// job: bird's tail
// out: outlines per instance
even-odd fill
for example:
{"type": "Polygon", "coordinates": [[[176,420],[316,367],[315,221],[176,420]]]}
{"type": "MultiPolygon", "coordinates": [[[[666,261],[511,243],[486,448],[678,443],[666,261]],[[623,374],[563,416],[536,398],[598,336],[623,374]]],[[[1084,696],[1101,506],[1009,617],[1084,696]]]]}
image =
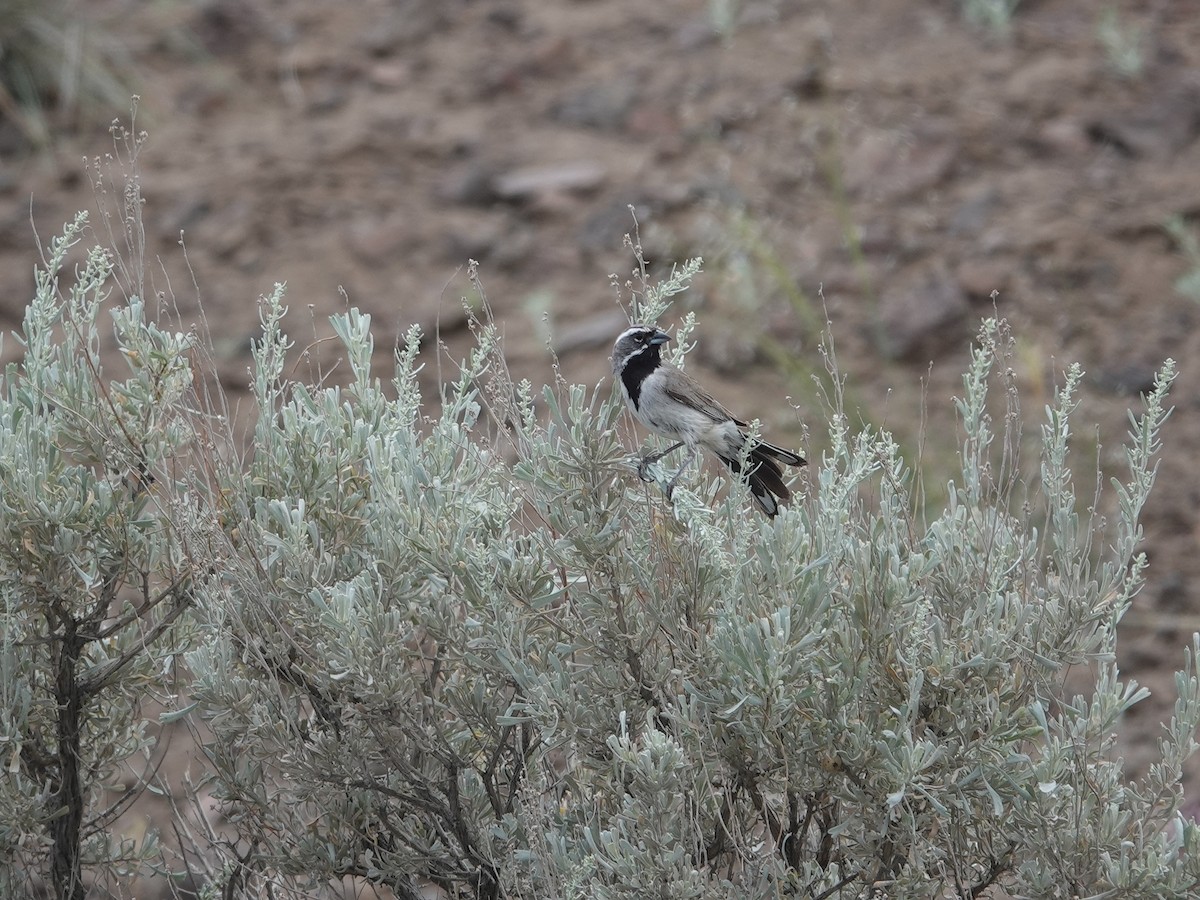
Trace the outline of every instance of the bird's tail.
{"type": "MultiPolygon", "coordinates": [[[[745,475],[751,492],[761,509],[772,519],[778,512],[780,503],[787,503],[792,493],[784,482],[782,464],[797,466],[806,465],[806,460],[797,453],[760,441],[750,449],[745,475]]],[[[722,459],[734,474],[741,475],[743,470],[740,459],[736,457],[722,459]]]]}

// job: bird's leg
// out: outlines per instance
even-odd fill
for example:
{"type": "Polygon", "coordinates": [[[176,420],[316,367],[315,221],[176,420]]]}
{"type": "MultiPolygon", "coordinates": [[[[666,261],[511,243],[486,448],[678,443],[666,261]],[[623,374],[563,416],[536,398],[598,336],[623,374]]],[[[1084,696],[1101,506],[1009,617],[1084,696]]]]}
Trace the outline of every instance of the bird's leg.
{"type": "Polygon", "coordinates": [[[670,500],[677,482],[684,470],[695,457],[698,451],[698,447],[691,447],[688,452],[678,470],[668,483],[666,487],[666,498],[670,500]]]}
{"type": "Polygon", "coordinates": [[[657,462],[668,454],[683,446],[684,442],[680,441],[657,453],[645,457],[640,460],[638,468],[638,474],[641,480],[645,482],[649,482],[653,480],[649,475],[648,470],[650,465],[657,462]]]}

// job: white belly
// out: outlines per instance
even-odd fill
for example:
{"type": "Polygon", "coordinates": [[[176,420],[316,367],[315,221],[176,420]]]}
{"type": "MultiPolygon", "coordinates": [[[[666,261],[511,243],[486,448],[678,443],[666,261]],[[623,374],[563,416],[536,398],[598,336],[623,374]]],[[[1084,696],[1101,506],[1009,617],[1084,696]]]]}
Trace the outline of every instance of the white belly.
{"type": "Polygon", "coordinates": [[[715,421],[708,415],[666,395],[660,379],[650,376],[643,382],[638,407],[628,404],[636,418],[650,430],[674,440],[682,441],[690,447],[701,447],[724,457],[736,456],[740,451],[745,436],[732,420],[715,421]]]}

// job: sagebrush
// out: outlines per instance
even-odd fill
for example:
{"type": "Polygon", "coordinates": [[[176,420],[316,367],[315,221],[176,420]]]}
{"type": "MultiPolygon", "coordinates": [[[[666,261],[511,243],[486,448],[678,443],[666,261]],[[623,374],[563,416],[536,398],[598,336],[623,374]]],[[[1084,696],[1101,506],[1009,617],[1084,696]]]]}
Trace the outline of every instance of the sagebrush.
{"type": "MultiPolygon", "coordinates": [[[[0,749],[11,777],[0,781],[0,887],[22,893],[46,883],[62,897],[128,895],[131,873],[188,878],[207,897],[313,897],[349,876],[402,897],[560,898],[1185,896],[1200,885],[1199,829],[1181,817],[1181,770],[1200,720],[1199,638],[1184,657],[1175,716],[1164,731],[1161,762],[1133,781],[1113,748],[1120,716],[1146,693],[1116,671],[1116,627],[1143,582],[1138,517],[1151,487],[1173,365],[1168,361],[1130,428],[1125,476],[1112,482],[1110,522],[1077,505],[1067,451],[1081,373],[1071,368],[1042,425],[1040,467],[1020,464],[1020,420],[1003,322],[984,322],[958,404],[962,461],[942,510],[925,508],[909,464],[886,432],[851,428],[835,389],[822,420],[807,423],[827,447],[799,483],[795,503],[772,523],[698,470],[667,500],[636,477],[635,441],[613,387],[513,381],[494,322],[475,321],[477,345],[433,403],[421,394],[419,368],[438,350],[410,329],[386,381],[376,376],[370,318],[354,311],[332,318],[350,376],[344,385],[302,383],[290,374],[284,288],[263,299],[252,386],[256,425],[243,443],[211,399],[203,333],[155,324],[140,298],[111,300],[112,255],[95,249],[72,277],[63,266],[86,224],[79,219],[52,246],[22,333],[24,359],[6,369],[0,401],[0,576],[2,591],[0,749]],[[118,802],[101,790],[132,761],[152,758],[156,724],[193,722],[208,765],[195,789],[219,800],[222,822],[204,824],[180,809],[171,852],[155,841],[115,841],[107,827],[152,777],[134,779],[118,802]],[[1082,664],[1095,669],[1095,687],[1084,697],[1065,692],[1066,670],[1082,664]],[[104,367],[104,310],[128,370],[118,377],[104,367]],[[146,712],[151,695],[169,712],[146,712]]],[[[699,271],[693,262],[633,296],[637,318],[655,321],[699,271]]]]}

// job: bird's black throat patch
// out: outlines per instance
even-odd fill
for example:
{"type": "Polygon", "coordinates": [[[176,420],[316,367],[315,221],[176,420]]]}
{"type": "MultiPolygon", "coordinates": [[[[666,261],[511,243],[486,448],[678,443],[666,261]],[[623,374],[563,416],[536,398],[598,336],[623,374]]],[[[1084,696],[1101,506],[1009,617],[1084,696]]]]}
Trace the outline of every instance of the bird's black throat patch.
{"type": "Polygon", "coordinates": [[[658,346],[649,346],[628,358],[621,372],[621,378],[631,402],[635,408],[640,409],[639,401],[643,382],[661,363],[659,350],[658,346]]]}

